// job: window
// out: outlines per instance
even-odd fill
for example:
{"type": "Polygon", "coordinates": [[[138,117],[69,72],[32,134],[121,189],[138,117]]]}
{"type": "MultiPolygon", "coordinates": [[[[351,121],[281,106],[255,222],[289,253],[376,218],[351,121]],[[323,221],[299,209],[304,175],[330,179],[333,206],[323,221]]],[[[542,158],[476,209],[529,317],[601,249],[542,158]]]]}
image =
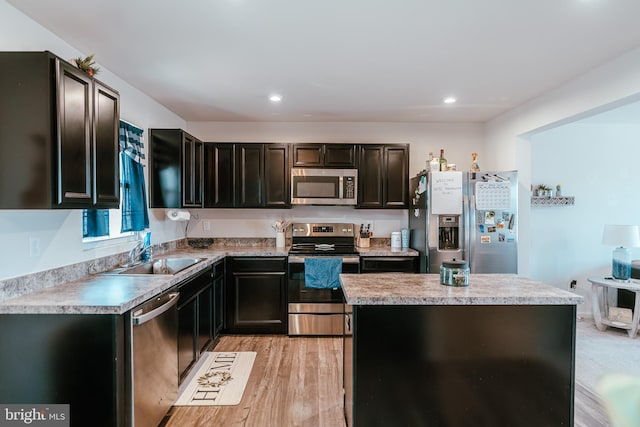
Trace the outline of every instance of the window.
{"type": "Polygon", "coordinates": [[[83,242],[92,242],[117,238],[132,235],[137,231],[142,231],[149,226],[143,168],[142,162],[144,158],[143,130],[128,123],[120,121],[119,137],[120,141],[120,184],[121,204],[119,209],[96,209],[83,211],[83,242]]]}

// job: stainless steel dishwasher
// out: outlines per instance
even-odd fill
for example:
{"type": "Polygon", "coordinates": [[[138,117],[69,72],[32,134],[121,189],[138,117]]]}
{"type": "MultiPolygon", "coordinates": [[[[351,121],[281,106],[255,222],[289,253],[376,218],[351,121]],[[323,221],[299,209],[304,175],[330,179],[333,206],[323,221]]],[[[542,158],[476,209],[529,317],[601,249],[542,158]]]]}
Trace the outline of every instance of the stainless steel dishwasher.
{"type": "Polygon", "coordinates": [[[166,292],[135,308],[131,311],[132,335],[131,347],[133,364],[133,418],[135,427],[156,427],[161,421],[177,398],[178,388],[178,370],[177,353],[178,326],[177,305],[179,293],[175,292],[166,292]]]}

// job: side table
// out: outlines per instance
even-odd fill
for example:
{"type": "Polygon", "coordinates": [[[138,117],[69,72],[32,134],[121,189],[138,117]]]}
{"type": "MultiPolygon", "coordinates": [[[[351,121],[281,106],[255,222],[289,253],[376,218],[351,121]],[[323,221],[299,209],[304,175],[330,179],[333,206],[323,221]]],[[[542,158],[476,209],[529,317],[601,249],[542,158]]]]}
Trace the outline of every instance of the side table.
{"type": "Polygon", "coordinates": [[[637,333],[640,319],[640,282],[633,279],[628,282],[617,281],[610,278],[598,277],[592,277],[587,279],[592,283],[591,296],[592,311],[596,327],[601,331],[606,330],[608,326],[624,329],[626,329],[629,336],[634,339],[637,333]],[[631,323],[618,321],[613,321],[609,319],[608,289],[625,289],[634,292],[635,296],[635,304],[631,323]]]}

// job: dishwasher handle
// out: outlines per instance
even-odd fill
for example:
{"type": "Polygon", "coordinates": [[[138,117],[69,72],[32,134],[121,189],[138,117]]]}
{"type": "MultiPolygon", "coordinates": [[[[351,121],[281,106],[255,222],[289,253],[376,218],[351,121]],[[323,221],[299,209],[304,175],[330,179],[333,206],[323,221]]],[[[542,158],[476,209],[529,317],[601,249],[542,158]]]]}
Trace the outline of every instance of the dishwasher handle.
{"type": "Polygon", "coordinates": [[[133,315],[132,318],[133,325],[140,325],[157,317],[164,313],[170,309],[178,303],[179,293],[171,293],[167,302],[160,306],[146,313],[138,315],[133,315]]]}

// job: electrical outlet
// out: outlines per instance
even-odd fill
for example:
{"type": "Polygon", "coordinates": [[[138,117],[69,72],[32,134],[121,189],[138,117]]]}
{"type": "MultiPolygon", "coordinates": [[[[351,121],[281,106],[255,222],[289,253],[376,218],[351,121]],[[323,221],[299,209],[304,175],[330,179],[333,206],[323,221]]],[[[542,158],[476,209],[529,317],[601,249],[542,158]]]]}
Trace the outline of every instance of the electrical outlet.
{"type": "Polygon", "coordinates": [[[29,256],[32,257],[36,257],[40,256],[40,239],[37,237],[29,237],[29,256]]]}
{"type": "Polygon", "coordinates": [[[210,231],[211,229],[211,224],[209,220],[203,220],[203,230],[206,231],[210,231]]]}

